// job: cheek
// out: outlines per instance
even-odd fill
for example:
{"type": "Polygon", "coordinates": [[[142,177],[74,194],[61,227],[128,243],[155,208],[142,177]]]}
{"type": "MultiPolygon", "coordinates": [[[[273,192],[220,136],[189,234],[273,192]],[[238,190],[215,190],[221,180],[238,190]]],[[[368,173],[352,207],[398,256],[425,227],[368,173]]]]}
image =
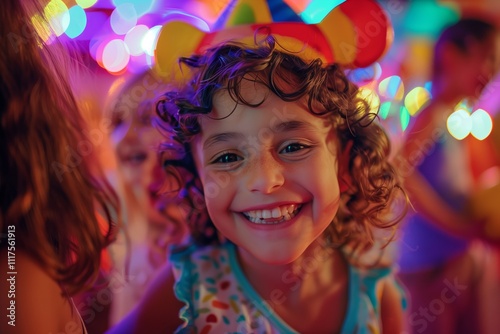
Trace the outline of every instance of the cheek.
{"type": "Polygon", "coordinates": [[[318,191],[320,202],[322,206],[321,211],[326,214],[331,215],[335,215],[338,208],[339,203],[340,199],[340,192],[338,182],[336,177],[331,177],[322,181],[325,183],[320,184],[321,188],[318,191]]]}
{"type": "Polygon", "coordinates": [[[318,213],[333,217],[336,213],[338,209],[340,198],[340,190],[337,172],[334,163],[332,163],[319,169],[317,173],[312,173],[307,181],[309,184],[314,185],[314,189],[311,189],[316,199],[318,213]]]}
{"type": "Polygon", "coordinates": [[[198,174],[200,179],[203,192],[204,200],[210,215],[217,210],[221,203],[223,195],[217,184],[213,175],[213,173],[207,172],[202,168],[200,166],[199,160],[195,158],[195,163],[198,174]]]}
{"type": "Polygon", "coordinates": [[[230,206],[230,200],[235,192],[236,186],[236,182],[232,181],[231,180],[227,173],[204,173],[203,171],[199,171],[200,177],[202,181],[205,199],[208,205],[215,208],[225,208],[230,206]]]}
{"type": "Polygon", "coordinates": [[[227,222],[232,222],[230,209],[231,205],[231,198],[229,190],[220,191],[213,187],[209,185],[208,186],[204,185],[203,187],[205,195],[204,199],[207,211],[210,217],[216,228],[225,234],[224,232],[227,226],[231,226],[233,224],[227,222]]]}
{"type": "Polygon", "coordinates": [[[141,130],[139,135],[140,137],[140,141],[142,141],[149,149],[157,151],[158,146],[164,139],[160,133],[159,132],[159,131],[154,128],[150,127],[146,127],[142,129],[141,130]]]}

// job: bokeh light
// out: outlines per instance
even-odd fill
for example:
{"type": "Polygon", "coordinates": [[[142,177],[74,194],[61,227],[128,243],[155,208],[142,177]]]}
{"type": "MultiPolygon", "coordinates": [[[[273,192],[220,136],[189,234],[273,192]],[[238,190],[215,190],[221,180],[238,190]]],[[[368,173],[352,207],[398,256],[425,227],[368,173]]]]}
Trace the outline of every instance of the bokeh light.
{"type": "MultiPolygon", "coordinates": [[[[35,30],[40,37],[45,43],[50,44],[53,39],[54,38],[55,38],[49,25],[45,19],[40,15],[36,14],[31,17],[31,21],[33,25],[35,30]]],[[[11,43],[15,42],[11,38],[11,43]]]]}
{"type": "Polygon", "coordinates": [[[101,36],[95,35],[89,42],[89,52],[92,58],[101,66],[103,66],[102,63],[102,52],[106,43],[110,40],[112,39],[106,40],[104,37],[106,36],[101,36]]]}
{"type": "Polygon", "coordinates": [[[472,112],[472,107],[471,107],[469,102],[467,99],[463,99],[455,105],[454,110],[463,109],[467,111],[470,115],[472,112]]]}
{"type": "Polygon", "coordinates": [[[83,8],[77,5],[70,8],[69,11],[70,23],[68,27],[65,32],[67,36],[71,38],[75,38],[82,34],[87,24],[87,18],[86,13],[83,8]]]}
{"type": "Polygon", "coordinates": [[[369,107],[369,112],[373,112],[374,113],[378,112],[380,105],[380,99],[376,92],[370,89],[366,88],[360,88],[358,93],[360,97],[368,103],[369,107]]]}
{"type": "Polygon", "coordinates": [[[154,51],[155,51],[158,38],[162,26],[158,25],[151,28],[148,31],[144,36],[142,40],[141,46],[145,53],[151,56],[154,56],[154,51]]]}
{"type": "Polygon", "coordinates": [[[380,64],[376,61],[374,64],[368,67],[364,68],[360,68],[354,69],[349,72],[349,78],[357,84],[360,85],[364,85],[370,82],[378,80],[380,78],[382,71],[380,64]]]}
{"type": "Polygon", "coordinates": [[[396,75],[385,78],[381,81],[379,85],[379,93],[381,96],[391,100],[400,101],[403,99],[404,93],[404,85],[400,77],[396,75]]]}
{"type": "Polygon", "coordinates": [[[470,134],[472,127],[472,123],[470,117],[470,115],[468,111],[464,109],[458,109],[449,116],[447,120],[447,128],[450,134],[456,139],[461,140],[465,138],[470,134]]]}
{"type": "Polygon", "coordinates": [[[470,116],[471,124],[471,134],[479,140],[483,140],[489,136],[492,130],[493,126],[493,122],[491,117],[485,110],[481,109],[477,109],[477,110],[473,112],[470,116]]]}
{"type": "Polygon", "coordinates": [[[125,34],[137,24],[137,15],[136,11],[134,7],[131,3],[125,3],[116,7],[112,13],[110,19],[110,23],[111,27],[116,34],[121,35],[125,34]]]}
{"type": "Polygon", "coordinates": [[[44,7],[44,15],[47,19],[53,32],[57,36],[61,36],[65,32],[69,25],[70,21],[70,17],[68,9],[66,5],[63,1],[59,0],[52,0],[44,7]]]}
{"type": "Polygon", "coordinates": [[[145,25],[137,25],[128,31],[124,39],[124,41],[128,47],[129,51],[132,56],[138,56],[144,53],[144,49],[142,47],[142,41],[144,37],[149,30],[149,28],[145,25]]]}
{"type": "Polygon", "coordinates": [[[432,83],[431,81],[427,81],[424,85],[423,87],[428,91],[430,92],[432,98],[432,83]]]}
{"type": "Polygon", "coordinates": [[[404,104],[410,115],[413,116],[429,101],[431,96],[429,91],[422,87],[416,87],[410,91],[406,96],[404,100],[404,104]]]}
{"type": "Polygon", "coordinates": [[[408,110],[405,106],[401,105],[400,108],[400,120],[401,130],[404,131],[406,130],[409,124],[411,116],[408,110]]]}
{"type": "Polygon", "coordinates": [[[135,14],[138,18],[149,12],[152,8],[155,1],[153,0],[112,0],[113,4],[117,7],[119,7],[123,5],[132,6],[135,14]]]}
{"type": "Polygon", "coordinates": [[[440,4],[435,1],[421,1],[410,1],[408,10],[406,12],[404,23],[404,29],[410,34],[417,36],[423,36],[434,39],[438,36],[441,30],[446,26],[453,23],[458,20],[459,14],[455,7],[448,5],[440,4]]]}
{"type": "Polygon", "coordinates": [[[97,3],[97,0],[76,0],[76,4],[85,9],[91,7],[97,3]]]}
{"type": "Polygon", "coordinates": [[[102,54],[102,63],[105,69],[112,73],[117,73],[125,69],[129,62],[130,58],[130,54],[126,45],[124,41],[119,39],[114,39],[105,45],[102,54]]]}
{"type": "Polygon", "coordinates": [[[388,101],[384,102],[380,105],[379,115],[382,119],[386,119],[390,116],[394,116],[398,114],[400,108],[400,104],[388,101]]]}

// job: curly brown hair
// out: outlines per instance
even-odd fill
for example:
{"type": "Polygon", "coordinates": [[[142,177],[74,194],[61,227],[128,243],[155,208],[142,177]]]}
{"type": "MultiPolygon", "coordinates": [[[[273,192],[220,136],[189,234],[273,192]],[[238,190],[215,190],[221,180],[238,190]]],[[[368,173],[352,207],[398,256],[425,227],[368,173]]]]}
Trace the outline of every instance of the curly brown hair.
{"type": "Polygon", "coordinates": [[[191,218],[189,222],[195,243],[204,244],[217,241],[217,233],[204,207],[203,192],[190,152],[189,143],[191,138],[201,132],[198,117],[211,113],[214,95],[221,90],[226,90],[235,102],[257,108],[263,101],[253,104],[245,100],[242,93],[242,79],[250,80],[265,86],[282,100],[290,102],[306,99],[310,113],[317,117],[328,117],[335,126],[340,144],[338,155],[347,150],[348,163],[338,163],[348,167],[348,189],[343,193],[341,209],[325,233],[337,248],[349,245],[350,250],[364,250],[374,243],[373,232],[374,228],[384,229],[393,227],[405,216],[407,204],[406,197],[393,167],[389,162],[390,142],[385,132],[376,121],[377,112],[371,112],[368,103],[358,96],[359,88],[349,80],[339,64],[324,64],[318,59],[308,62],[295,54],[282,50],[274,36],[269,35],[254,48],[235,42],[229,42],[209,49],[203,54],[180,59],[180,63],[193,71],[192,81],[180,90],[167,92],[157,106],[157,112],[164,122],[165,131],[169,128],[179,147],[164,147],[164,165],[168,173],[178,176],[182,189],[181,194],[191,200],[191,218]],[[404,201],[403,209],[395,215],[391,210],[398,193],[404,201]],[[187,173],[178,173],[181,166],[187,173]]]}

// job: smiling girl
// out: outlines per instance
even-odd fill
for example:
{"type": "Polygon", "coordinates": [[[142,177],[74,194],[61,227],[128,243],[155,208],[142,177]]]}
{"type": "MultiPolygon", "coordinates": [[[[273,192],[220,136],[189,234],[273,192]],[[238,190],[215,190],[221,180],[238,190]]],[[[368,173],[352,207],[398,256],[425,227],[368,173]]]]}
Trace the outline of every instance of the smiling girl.
{"type": "Polygon", "coordinates": [[[374,229],[393,230],[402,215],[387,215],[396,197],[404,197],[392,166],[388,163],[389,142],[365,101],[358,98],[358,89],[337,65],[325,65],[321,61],[304,59],[281,48],[274,36],[270,35],[255,46],[229,42],[210,49],[203,54],[181,59],[194,71],[192,82],[183,90],[168,92],[158,106],[158,112],[186,153],[173,155],[167,146],[163,156],[167,171],[177,170],[184,185],[181,193],[192,201],[190,225],[193,237],[192,245],[173,254],[170,260],[175,274],[175,284],[170,269],[165,271],[137,309],[116,330],[130,332],[154,332],[245,333],[336,333],[370,332],[400,333],[402,329],[402,296],[388,267],[368,268],[361,264],[361,255],[374,244],[374,229]]]}

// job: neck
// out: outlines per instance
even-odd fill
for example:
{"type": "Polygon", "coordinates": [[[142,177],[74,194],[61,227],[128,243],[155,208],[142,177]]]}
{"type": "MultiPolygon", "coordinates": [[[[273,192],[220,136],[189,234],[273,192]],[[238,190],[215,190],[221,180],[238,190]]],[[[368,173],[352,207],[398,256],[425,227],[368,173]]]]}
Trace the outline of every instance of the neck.
{"type": "Polygon", "coordinates": [[[325,246],[319,242],[315,242],[309,246],[307,250],[297,259],[291,263],[283,265],[264,264],[243,251],[239,250],[238,254],[242,269],[251,284],[263,299],[275,305],[294,303],[298,303],[321,292],[331,287],[333,282],[345,274],[345,264],[342,256],[339,251],[325,246]]]}

